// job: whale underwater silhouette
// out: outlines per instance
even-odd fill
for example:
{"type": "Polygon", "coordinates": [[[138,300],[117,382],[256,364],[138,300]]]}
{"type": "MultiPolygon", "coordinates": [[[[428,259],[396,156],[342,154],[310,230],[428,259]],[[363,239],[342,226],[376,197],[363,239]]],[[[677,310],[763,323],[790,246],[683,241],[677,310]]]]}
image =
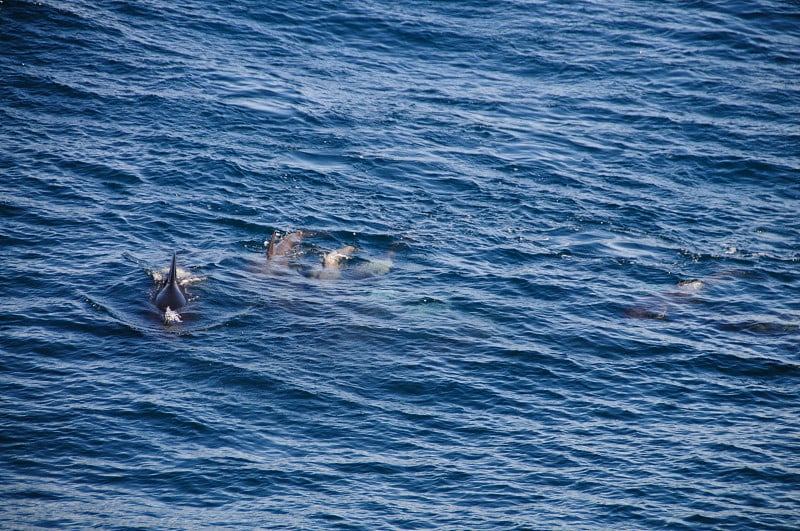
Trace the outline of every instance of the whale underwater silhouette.
{"type": "Polygon", "coordinates": [[[740,270],[726,270],[704,278],[680,281],[669,289],[648,297],[625,309],[624,314],[630,318],[663,321],[685,318],[701,318],[701,322],[722,331],[764,335],[792,335],[800,333],[800,323],[795,315],[778,313],[765,315],[748,312],[744,314],[734,308],[726,313],[720,313],[711,306],[702,307],[702,292],[723,280],[740,279],[753,281],[759,278],[756,273],[740,270]]]}
{"type": "Polygon", "coordinates": [[[173,256],[168,279],[157,294],[155,299],[155,303],[158,308],[165,313],[169,311],[173,312],[186,305],[187,301],[186,297],[177,280],[176,252],[173,256]]]}
{"type": "Polygon", "coordinates": [[[701,292],[716,284],[721,280],[746,277],[746,273],[736,270],[726,270],[704,278],[680,281],[669,289],[650,296],[625,309],[624,313],[629,317],[640,319],[669,320],[669,315],[682,305],[690,304],[696,301],[701,292]]]}

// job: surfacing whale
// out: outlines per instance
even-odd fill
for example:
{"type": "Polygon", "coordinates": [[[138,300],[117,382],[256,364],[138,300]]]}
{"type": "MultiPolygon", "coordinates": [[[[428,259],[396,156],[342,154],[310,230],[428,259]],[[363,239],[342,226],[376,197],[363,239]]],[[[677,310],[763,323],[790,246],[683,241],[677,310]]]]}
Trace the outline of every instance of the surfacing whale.
{"type": "Polygon", "coordinates": [[[177,278],[176,253],[174,253],[168,278],[166,282],[156,296],[155,301],[157,307],[162,311],[170,310],[174,311],[186,305],[186,297],[178,283],[177,278]]]}
{"type": "Polygon", "coordinates": [[[309,260],[301,262],[300,258],[304,255],[312,254],[317,255],[320,251],[299,251],[298,248],[305,238],[315,236],[313,232],[296,230],[286,233],[281,239],[278,231],[273,232],[267,245],[266,256],[266,272],[276,275],[284,275],[294,272],[309,278],[332,280],[339,279],[346,268],[349,272],[345,274],[350,278],[361,279],[384,275],[390,271],[393,265],[391,254],[384,260],[363,259],[354,259],[354,254],[359,250],[352,245],[346,245],[332,251],[321,253],[321,261],[309,266],[309,260]],[[347,266],[346,262],[351,261],[355,262],[353,266],[347,266]]]}
{"type": "Polygon", "coordinates": [[[296,245],[302,241],[304,234],[302,231],[297,231],[286,234],[278,243],[277,239],[278,233],[276,230],[272,235],[267,249],[266,256],[267,260],[269,261],[277,257],[287,256],[294,251],[296,245]]]}

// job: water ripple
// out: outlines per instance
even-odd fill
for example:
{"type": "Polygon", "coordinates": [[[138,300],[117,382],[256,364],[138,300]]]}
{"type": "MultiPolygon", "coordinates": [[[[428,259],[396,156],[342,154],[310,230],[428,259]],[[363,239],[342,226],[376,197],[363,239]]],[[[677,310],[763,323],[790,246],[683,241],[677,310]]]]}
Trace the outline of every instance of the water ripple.
{"type": "Polygon", "coordinates": [[[797,529],[798,386],[797,221],[799,16],[781,2],[612,6],[547,2],[359,3],[197,5],[190,0],[175,3],[4,2],[0,7],[4,93],[0,193],[0,449],[0,527],[43,529],[63,528],[478,529],[797,529]],[[173,251],[191,282],[181,323],[165,324],[152,299],[173,251]],[[265,248],[272,235],[299,230],[305,235],[289,255],[268,263],[265,248]],[[356,249],[338,268],[323,270],[323,255],[349,245],[356,249]]]}

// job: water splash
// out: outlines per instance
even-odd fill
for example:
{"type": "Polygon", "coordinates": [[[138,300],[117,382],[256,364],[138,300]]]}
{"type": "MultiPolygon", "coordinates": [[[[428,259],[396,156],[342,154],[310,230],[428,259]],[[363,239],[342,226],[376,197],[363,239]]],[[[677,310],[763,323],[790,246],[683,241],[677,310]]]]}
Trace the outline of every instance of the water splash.
{"type": "Polygon", "coordinates": [[[179,323],[183,323],[181,316],[177,311],[173,310],[168,306],[165,310],[163,318],[164,318],[164,323],[168,325],[179,323]]]}

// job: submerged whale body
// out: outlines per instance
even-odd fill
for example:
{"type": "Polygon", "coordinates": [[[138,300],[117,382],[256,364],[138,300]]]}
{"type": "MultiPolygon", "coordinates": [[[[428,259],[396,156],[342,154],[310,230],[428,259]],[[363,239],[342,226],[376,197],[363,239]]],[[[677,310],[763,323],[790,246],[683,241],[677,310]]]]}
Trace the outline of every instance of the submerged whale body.
{"type": "Polygon", "coordinates": [[[168,279],[156,296],[155,302],[157,307],[162,311],[166,311],[168,308],[173,311],[186,305],[186,298],[177,281],[176,253],[173,253],[173,257],[168,279]]]}

